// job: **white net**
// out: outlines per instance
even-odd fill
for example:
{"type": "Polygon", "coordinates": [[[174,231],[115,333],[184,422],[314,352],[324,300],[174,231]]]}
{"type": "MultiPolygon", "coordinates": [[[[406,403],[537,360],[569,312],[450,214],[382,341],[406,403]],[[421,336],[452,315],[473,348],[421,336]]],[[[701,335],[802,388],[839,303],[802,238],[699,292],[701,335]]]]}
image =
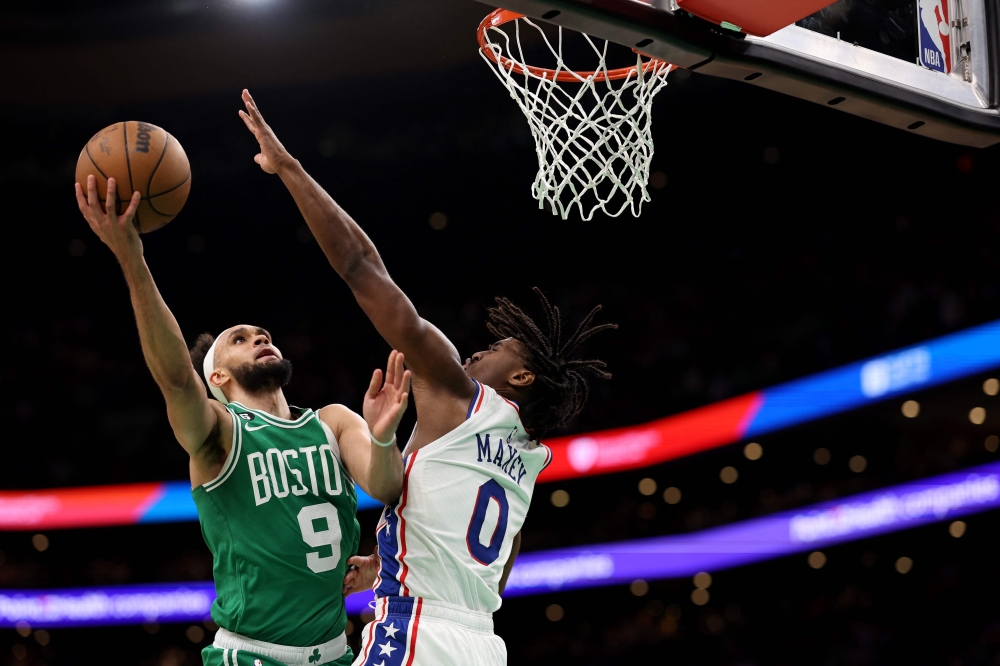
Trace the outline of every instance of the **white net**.
{"type": "Polygon", "coordinates": [[[523,16],[508,23],[513,35],[498,26],[504,20],[494,12],[491,25],[481,33],[482,54],[527,118],[535,141],[538,169],[531,191],[541,208],[548,206],[565,220],[575,208],[583,220],[590,220],[598,209],[610,216],[618,216],[628,208],[638,218],[643,202],[650,200],[647,185],[654,146],[651,134],[651,111],[653,98],[666,84],[672,65],[658,60],[645,60],[637,54],[636,65],[625,70],[609,70],[606,63],[608,42],[599,47],[589,35],[582,35],[599,61],[593,72],[578,73],[566,66],[563,57],[563,31],[560,26],[555,46],[540,26],[523,16]],[[526,65],[522,44],[522,25],[537,30],[557,63],[551,70],[526,65]]]}

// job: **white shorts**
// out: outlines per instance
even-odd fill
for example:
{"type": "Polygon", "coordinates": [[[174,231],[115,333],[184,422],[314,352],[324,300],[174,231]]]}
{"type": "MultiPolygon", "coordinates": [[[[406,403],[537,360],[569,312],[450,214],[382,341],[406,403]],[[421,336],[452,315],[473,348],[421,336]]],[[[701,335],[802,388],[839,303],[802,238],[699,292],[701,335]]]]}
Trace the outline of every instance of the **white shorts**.
{"type": "Polygon", "coordinates": [[[387,597],[376,599],[375,620],[367,624],[363,631],[360,653],[352,666],[506,666],[507,656],[504,641],[493,633],[492,615],[436,601],[412,597],[387,597]]]}

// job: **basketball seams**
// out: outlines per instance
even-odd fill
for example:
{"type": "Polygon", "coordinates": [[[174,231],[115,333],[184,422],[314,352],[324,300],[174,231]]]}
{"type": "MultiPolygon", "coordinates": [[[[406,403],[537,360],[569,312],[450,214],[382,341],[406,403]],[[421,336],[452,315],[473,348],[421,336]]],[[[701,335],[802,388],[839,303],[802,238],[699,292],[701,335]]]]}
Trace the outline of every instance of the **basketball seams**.
{"type": "Polygon", "coordinates": [[[132,193],[135,191],[134,187],[129,154],[129,146],[127,134],[127,122],[122,122],[123,130],[124,150],[129,180],[129,185],[130,189],[129,193],[131,198],[132,193]]]}
{"type": "Polygon", "coordinates": [[[147,198],[146,202],[150,209],[155,213],[162,216],[166,216],[167,215],[156,209],[152,202],[152,196],[149,196],[153,179],[155,176],[156,172],[161,164],[169,146],[170,134],[164,130],[165,140],[163,148],[157,162],[151,171],[149,177],[147,184],[147,198]]]}
{"type": "Polygon", "coordinates": [[[175,214],[170,214],[159,211],[153,204],[152,199],[168,194],[178,189],[187,183],[191,175],[190,170],[189,172],[182,182],[177,185],[162,192],[144,198],[148,206],[155,212],[160,215],[168,216],[172,217],[177,215],[175,214]]]}
{"type": "Polygon", "coordinates": [[[158,159],[156,164],[150,173],[147,185],[147,198],[152,198],[150,192],[153,179],[167,151],[171,137],[168,132],[164,131],[165,137],[165,141],[164,146],[158,159]]]}
{"type": "MultiPolygon", "coordinates": [[[[174,137],[159,127],[154,128],[163,132],[164,142],[154,164],[150,162],[151,155],[137,155],[136,168],[140,171],[133,173],[131,161],[131,143],[128,138],[129,124],[136,126],[136,121],[124,121],[115,124],[95,134],[85,145],[77,162],[78,180],[85,182],[88,171],[108,181],[113,177],[120,181],[127,181],[130,189],[134,192],[139,184],[136,179],[147,180],[145,192],[140,192],[139,205],[133,217],[133,224],[141,234],[152,231],[169,223],[181,211],[165,212],[158,209],[160,205],[176,209],[178,202],[182,208],[188,195],[192,173],[184,150],[174,137]],[[121,153],[95,156],[88,144],[102,137],[110,137],[113,143],[107,148],[121,150],[121,153]],[[176,184],[162,191],[153,193],[153,182],[160,174],[160,169],[164,169],[165,177],[176,184]],[[187,167],[187,172],[179,183],[175,179],[179,168],[187,167]],[[150,201],[158,196],[167,199],[167,204],[150,201]],[[98,157],[107,163],[108,170],[98,164],[98,157]],[[120,174],[123,156],[127,174],[120,174]],[[178,145],[171,149],[171,139],[178,145]]],[[[129,200],[123,200],[118,191],[116,210],[120,213],[129,200]]],[[[135,144],[137,149],[145,145],[140,142],[135,144]]]]}
{"type": "Polygon", "coordinates": [[[85,146],[85,150],[89,160],[94,167],[101,175],[106,180],[108,180],[108,177],[98,165],[91,155],[89,151],[89,143],[85,146]]]}
{"type": "Polygon", "coordinates": [[[190,170],[187,175],[181,182],[174,186],[168,189],[161,192],[156,193],[142,198],[147,200],[159,197],[170,193],[180,188],[189,180],[191,176],[190,170]]]}
{"type": "Polygon", "coordinates": [[[165,195],[178,189],[185,185],[190,178],[191,174],[190,170],[183,180],[176,185],[164,191],[153,195],[151,192],[152,181],[166,154],[168,149],[171,137],[169,132],[164,131],[165,137],[165,143],[158,160],[151,173],[149,179],[147,186],[147,195],[146,200],[147,204],[152,211],[162,216],[174,217],[176,213],[172,215],[158,210],[153,203],[153,198],[165,195]]]}
{"type": "MultiPolygon", "coordinates": [[[[123,130],[124,152],[126,158],[126,162],[129,180],[129,191],[130,199],[135,190],[134,187],[129,154],[129,148],[127,132],[127,121],[122,123],[123,130]]],[[[142,230],[139,218],[139,211],[137,207],[134,217],[133,222],[136,229],[141,233],[142,230]]],[[[116,190],[116,198],[120,205],[121,199],[116,190]]]]}
{"type": "MultiPolygon", "coordinates": [[[[109,180],[109,178],[104,172],[97,164],[90,153],[89,148],[89,142],[85,146],[85,151],[91,163],[101,176],[105,178],[105,182],[109,180]]],[[[118,212],[117,210],[120,206],[121,200],[116,190],[116,213],[118,212]]]]}

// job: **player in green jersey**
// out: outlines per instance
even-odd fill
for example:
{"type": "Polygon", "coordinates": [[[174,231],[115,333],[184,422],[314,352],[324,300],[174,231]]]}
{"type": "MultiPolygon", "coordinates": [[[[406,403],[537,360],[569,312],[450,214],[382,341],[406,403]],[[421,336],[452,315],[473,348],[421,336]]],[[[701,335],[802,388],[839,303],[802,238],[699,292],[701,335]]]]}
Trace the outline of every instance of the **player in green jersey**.
{"type": "Polygon", "coordinates": [[[202,651],[205,666],[299,666],[348,665],[354,659],[343,632],[347,622],[342,592],[348,558],[356,554],[359,538],[355,482],[371,496],[390,504],[400,496],[404,468],[394,434],[408,402],[409,372],[404,369],[403,355],[392,351],[383,382],[381,370],[376,370],[364,399],[364,419],[342,405],[329,405],[317,411],[289,406],[282,390],[291,377],[291,367],[263,328],[246,325],[231,327],[215,338],[204,333],[189,353],[179,326],[158,291],[143,257],[142,242],[131,220],[140,199],[137,191],[124,215],[115,215],[116,183],[109,179],[105,214],[98,199],[94,177],[90,176],[85,188],[76,185],[77,204],[93,231],[112,250],[122,267],[130,292],[145,360],[166,401],[169,422],[180,444],[190,455],[189,471],[203,535],[212,553],[217,597],[211,616],[220,627],[213,644],[202,651]]]}

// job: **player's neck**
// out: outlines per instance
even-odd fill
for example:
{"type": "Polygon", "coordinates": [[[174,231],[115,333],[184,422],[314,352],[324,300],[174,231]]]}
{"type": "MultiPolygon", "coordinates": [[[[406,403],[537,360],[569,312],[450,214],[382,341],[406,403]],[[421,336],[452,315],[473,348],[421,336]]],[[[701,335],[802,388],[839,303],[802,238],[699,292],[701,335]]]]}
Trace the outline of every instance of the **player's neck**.
{"type": "Polygon", "coordinates": [[[265,412],[282,419],[291,419],[291,412],[282,390],[280,388],[271,392],[257,393],[250,393],[237,386],[231,399],[234,402],[238,402],[249,408],[265,412]]]}
{"type": "Polygon", "coordinates": [[[508,384],[498,387],[492,387],[498,395],[511,401],[519,403],[522,401],[522,397],[519,392],[508,384]]]}

